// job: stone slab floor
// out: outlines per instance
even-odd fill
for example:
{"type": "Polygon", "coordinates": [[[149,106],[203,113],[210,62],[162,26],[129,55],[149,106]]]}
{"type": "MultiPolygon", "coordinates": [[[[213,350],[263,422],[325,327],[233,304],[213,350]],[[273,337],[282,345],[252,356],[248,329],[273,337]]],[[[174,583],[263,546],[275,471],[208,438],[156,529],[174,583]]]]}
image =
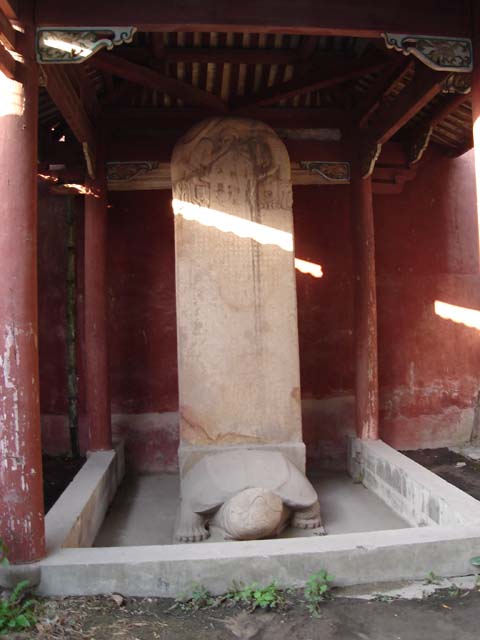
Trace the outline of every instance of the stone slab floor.
{"type": "MultiPolygon", "coordinates": [[[[179,479],[177,475],[169,474],[127,476],[120,487],[94,544],[98,547],[172,544],[174,522],[179,498],[179,479]]],[[[328,534],[347,533],[404,528],[409,526],[377,497],[360,484],[355,484],[346,473],[329,471],[310,479],[318,493],[326,532],[328,534]]],[[[290,529],[283,533],[284,537],[313,534],[290,529]]],[[[217,541],[221,539],[213,534],[209,541],[217,541]]]]}

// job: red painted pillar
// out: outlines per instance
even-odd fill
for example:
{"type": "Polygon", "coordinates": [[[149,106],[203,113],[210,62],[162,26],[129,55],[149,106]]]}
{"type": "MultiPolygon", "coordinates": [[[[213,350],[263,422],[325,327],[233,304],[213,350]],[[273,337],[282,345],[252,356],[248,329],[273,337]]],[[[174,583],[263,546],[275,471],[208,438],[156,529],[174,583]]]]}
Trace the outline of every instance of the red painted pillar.
{"type": "Polygon", "coordinates": [[[18,51],[24,56],[24,62],[18,65],[17,81],[9,80],[0,72],[0,536],[8,546],[8,557],[12,563],[19,564],[36,561],[45,555],[44,507],[43,499],[39,391],[37,307],[37,129],[38,107],[38,69],[35,61],[33,25],[28,16],[20,16],[26,32],[18,37],[18,51]]]}
{"type": "Polygon", "coordinates": [[[105,170],[102,154],[98,154],[96,160],[96,179],[87,181],[87,185],[93,194],[85,196],[85,237],[84,241],[85,305],[85,377],[88,421],[89,423],[89,451],[112,450],[111,418],[108,358],[108,339],[107,276],[106,272],[107,248],[107,194],[105,170]]]}
{"type": "Polygon", "coordinates": [[[375,252],[372,192],[371,177],[362,179],[359,161],[355,160],[352,164],[351,186],[354,247],[355,299],[355,341],[356,363],[355,381],[356,401],[356,421],[357,437],[364,439],[378,439],[378,369],[375,252]]]}
{"type": "Polygon", "coordinates": [[[475,163],[476,188],[477,206],[477,216],[479,235],[479,261],[480,259],[480,8],[480,4],[478,0],[472,0],[473,62],[473,69],[471,90],[472,104],[472,113],[475,163]]]}

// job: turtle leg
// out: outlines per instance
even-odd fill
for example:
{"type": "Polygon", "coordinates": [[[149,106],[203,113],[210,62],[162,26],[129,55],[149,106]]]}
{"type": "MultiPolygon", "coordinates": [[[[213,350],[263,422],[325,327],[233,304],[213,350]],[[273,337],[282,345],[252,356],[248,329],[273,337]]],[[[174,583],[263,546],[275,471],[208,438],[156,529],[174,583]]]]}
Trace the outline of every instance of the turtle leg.
{"type": "Polygon", "coordinates": [[[174,538],[178,542],[185,543],[198,542],[208,538],[211,535],[205,526],[205,517],[201,514],[196,513],[191,509],[189,505],[181,503],[177,516],[174,538]]]}
{"type": "Polygon", "coordinates": [[[292,521],[292,525],[294,528],[307,529],[319,528],[322,524],[319,501],[317,500],[313,505],[305,509],[297,510],[294,513],[292,521]]]}

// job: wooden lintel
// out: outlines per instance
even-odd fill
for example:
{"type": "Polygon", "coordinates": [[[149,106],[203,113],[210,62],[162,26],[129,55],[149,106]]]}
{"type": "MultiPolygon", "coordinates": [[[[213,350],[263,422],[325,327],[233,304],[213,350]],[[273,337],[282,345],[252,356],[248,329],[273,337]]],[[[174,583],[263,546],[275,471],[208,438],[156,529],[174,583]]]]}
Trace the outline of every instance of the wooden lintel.
{"type": "MultiPolygon", "coordinates": [[[[101,114],[106,128],[124,131],[149,132],[168,129],[177,129],[184,130],[203,119],[216,115],[225,115],[224,111],[208,109],[166,108],[134,108],[106,107],[101,114]]],[[[249,108],[242,111],[242,116],[257,119],[274,127],[295,128],[305,129],[310,128],[343,128],[348,122],[348,112],[343,110],[324,108],[249,108]]]]}
{"type": "Polygon", "coordinates": [[[446,36],[470,37],[471,31],[469,0],[443,0],[440,6],[437,0],[404,0],[400,3],[382,0],[340,0],[297,0],[293,2],[283,0],[274,3],[255,0],[243,0],[239,3],[228,0],[184,0],[180,2],[153,2],[149,0],[137,0],[133,2],[119,2],[115,0],[84,0],[76,3],[53,0],[36,0],[36,18],[38,26],[83,26],[93,24],[100,26],[111,26],[113,19],[116,24],[137,26],[140,31],[192,31],[219,32],[288,33],[312,35],[337,35],[367,37],[381,37],[382,32],[423,34],[446,36]]]}
{"type": "Polygon", "coordinates": [[[415,75],[411,83],[402,90],[393,103],[372,126],[373,137],[376,142],[382,144],[391,139],[396,132],[400,129],[430,102],[442,89],[443,82],[447,74],[439,72],[433,71],[422,65],[418,64],[416,67],[415,75]]]}
{"type": "Polygon", "coordinates": [[[375,55],[367,55],[356,60],[339,58],[331,65],[326,66],[321,65],[299,76],[294,76],[291,80],[273,85],[262,90],[256,94],[246,97],[237,101],[233,106],[239,109],[251,106],[267,106],[289,98],[334,86],[358,77],[381,70],[386,64],[386,57],[375,55]]]}
{"type": "Polygon", "coordinates": [[[0,72],[3,72],[5,76],[11,79],[15,78],[16,62],[7,50],[0,43],[0,72]]]}
{"type": "Polygon", "coordinates": [[[131,62],[119,56],[110,53],[100,52],[89,58],[89,64],[96,68],[136,84],[164,92],[173,97],[183,100],[186,104],[220,110],[226,109],[225,103],[218,97],[203,90],[176,79],[167,76],[155,70],[131,62]]]}
{"type": "Polygon", "coordinates": [[[0,43],[10,50],[15,50],[16,46],[16,33],[11,24],[9,19],[4,12],[0,8],[0,43]]]}

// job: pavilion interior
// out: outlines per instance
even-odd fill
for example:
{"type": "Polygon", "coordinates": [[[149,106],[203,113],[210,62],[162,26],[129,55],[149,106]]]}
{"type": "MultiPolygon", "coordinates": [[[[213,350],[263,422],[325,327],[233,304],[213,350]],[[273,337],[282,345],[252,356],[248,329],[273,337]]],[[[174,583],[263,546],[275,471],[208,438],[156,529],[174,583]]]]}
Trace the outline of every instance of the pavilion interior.
{"type": "MultiPolygon", "coordinates": [[[[321,498],[330,503],[338,490],[347,502],[358,498],[359,485],[341,485],[346,466],[346,439],[355,435],[354,259],[351,193],[341,163],[349,162],[359,140],[383,144],[372,174],[377,296],[380,438],[398,450],[462,445],[478,437],[480,291],[470,94],[445,92],[445,74],[430,69],[413,56],[386,48],[383,39],[262,33],[136,32],[131,43],[98,52],[81,64],[42,64],[39,115],[39,337],[43,452],[56,456],[72,453],[72,433],[82,455],[88,448],[88,418],[86,402],[84,307],[84,194],[87,170],[83,149],[104,140],[108,183],[108,322],[112,423],[116,437],[125,438],[128,475],[96,543],[100,545],[132,544],[122,505],[142,499],[146,514],[153,512],[151,476],[166,488],[165,514],[177,490],[178,408],[174,237],[169,161],[175,143],[193,124],[213,115],[251,117],[271,125],[286,143],[292,166],[295,257],[313,264],[314,273],[296,271],[303,431],[309,475],[328,474],[331,490],[321,498]],[[329,162],[334,174],[311,171],[310,162],[329,162]],[[74,296],[75,312],[68,314],[69,297],[74,296]],[[78,383],[73,393],[68,381],[72,374],[78,383]],[[74,254],[74,272],[67,267],[74,254]]],[[[391,512],[377,517],[390,528],[407,526],[391,512]]],[[[346,519],[339,526],[332,509],[331,532],[353,530],[346,519]]],[[[156,543],[144,529],[145,544],[156,543]]]]}

